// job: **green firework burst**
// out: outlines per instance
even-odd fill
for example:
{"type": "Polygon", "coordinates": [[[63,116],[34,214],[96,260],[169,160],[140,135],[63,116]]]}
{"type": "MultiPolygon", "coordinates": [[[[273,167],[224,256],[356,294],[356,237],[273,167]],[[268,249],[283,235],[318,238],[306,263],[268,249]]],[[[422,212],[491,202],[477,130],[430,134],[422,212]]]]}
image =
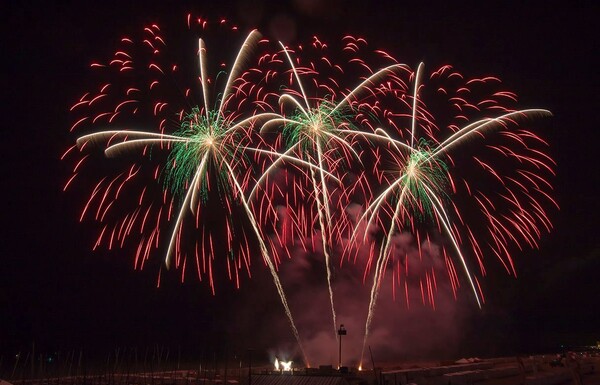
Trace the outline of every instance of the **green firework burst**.
{"type": "Polygon", "coordinates": [[[405,191],[404,196],[407,206],[410,206],[413,214],[422,221],[428,218],[434,218],[433,198],[432,193],[440,200],[444,200],[447,198],[448,174],[448,167],[443,160],[433,157],[428,144],[425,140],[420,140],[419,145],[416,149],[409,154],[405,167],[401,171],[403,175],[403,188],[399,191],[405,191]]]}
{"type": "Polygon", "coordinates": [[[215,170],[217,185],[219,189],[227,189],[227,170],[222,168],[221,159],[231,154],[233,150],[228,146],[226,137],[227,125],[217,111],[209,111],[207,115],[201,113],[200,108],[196,106],[183,118],[179,129],[173,135],[182,138],[183,141],[174,143],[164,170],[165,178],[165,187],[175,194],[180,196],[184,194],[196,173],[200,171],[199,195],[205,204],[208,197],[209,170],[215,170]]]}
{"type": "Polygon", "coordinates": [[[304,111],[298,108],[292,116],[286,122],[283,128],[283,134],[287,149],[300,142],[300,146],[303,151],[311,151],[314,144],[318,141],[322,143],[326,142],[331,136],[335,135],[335,131],[340,128],[349,129],[355,129],[351,121],[354,115],[342,108],[335,109],[335,105],[327,100],[322,100],[317,107],[304,111]]]}

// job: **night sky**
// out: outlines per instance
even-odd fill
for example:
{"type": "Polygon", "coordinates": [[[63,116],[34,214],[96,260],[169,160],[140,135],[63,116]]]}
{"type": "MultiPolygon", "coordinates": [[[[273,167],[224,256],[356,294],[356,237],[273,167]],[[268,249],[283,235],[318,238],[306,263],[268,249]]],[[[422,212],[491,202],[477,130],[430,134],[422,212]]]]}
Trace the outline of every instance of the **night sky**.
{"type": "MultiPolygon", "coordinates": [[[[562,345],[584,345],[600,341],[600,264],[598,226],[599,203],[597,148],[598,132],[598,91],[597,18],[600,8],[580,2],[566,2],[559,6],[510,5],[506,2],[460,5],[451,2],[424,4],[420,2],[331,1],[309,12],[293,1],[271,2],[256,0],[256,20],[246,26],[248,2],[238,1],[203,7],[199,2],[176,5],[138,5],[145,2],[111,1],[85,6],[78,2],[66,2],[62,5],[4,4],[1,10],[3,67],[2,74],[2,235],[0,239],[0,355],[26,351],[34,342],[39,350],[80,348],[101,350],[121,346],[161,344],[192,349],[195,344],[231,341],[245,333],[243,326],[230,329],[232,317],[248,318],[235,312],[236,303],[251,298],[260,309],[262,300],[224,288],[213,297],[207,287],[191,280],[182,285],[167,274],[160,289],[156,288],[156,271],[134,271],[132,257],[118,252],[91,251],[97,233],[89,225],[77,223],[82,203],[74,195],[61,192],[70,170],[58,158],[76,139],[68,133],[71,122],[67,109],[90,84],[88,66],[92,60],[110,55],[120,37],[153,21],[166,25],[182,22],[189,11],[211,18],[228,17],[246,28],[257,27],[268,36],[271,19],[285,17],[296,26],[297,39],[306,41],[314,34],[335,39],[347,33],[365,36],[372,46],[383,47],[401,61],[415,66],[420,60],[433,67],[449,63],[467,75],[497,75],[508,89],[518,93],[521,108],[537,107],[551,110],[554,116],[537,125],[537,132],[549,141],[551,154],[558,163],[554,194],[562,209],[550,211],[555,230],[542,236],[541,249],[515,254],[518,280],[499,272],[488,276],[487,306],[471,314],[465,325],[462,352],[479,355],[524,353],[555,349],[562,345]],[[481,334],[498,337],[498,350],[475,343],[481,334]]],[[[238,349],[260,344],[257,334],[254,339],[239,339],[238,349]]]]}

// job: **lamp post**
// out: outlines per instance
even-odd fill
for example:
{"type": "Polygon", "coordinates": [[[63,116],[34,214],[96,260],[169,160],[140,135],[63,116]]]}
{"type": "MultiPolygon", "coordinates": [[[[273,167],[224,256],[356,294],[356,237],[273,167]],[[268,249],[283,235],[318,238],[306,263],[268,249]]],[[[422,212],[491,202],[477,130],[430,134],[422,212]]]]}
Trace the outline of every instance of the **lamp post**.
{"type": "Polygon", "coordinates": [[[339,362],[338,369],[341,369],[342,363],[342,336],[346,335],[347,333],[346,329],[345,329],[343,324],[341,324],[339,329],[338,329],[337,333],[339,337],[339,362]]]}

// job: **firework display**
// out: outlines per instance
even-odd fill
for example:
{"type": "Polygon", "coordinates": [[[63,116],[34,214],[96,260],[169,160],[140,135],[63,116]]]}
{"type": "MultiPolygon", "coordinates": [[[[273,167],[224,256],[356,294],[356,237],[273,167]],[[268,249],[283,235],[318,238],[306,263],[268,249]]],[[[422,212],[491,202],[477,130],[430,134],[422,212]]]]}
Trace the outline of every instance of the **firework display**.
{"type": "Polygon", "coordinates": [[[439,279],[449,281],[455,299],[461,285],[468,287],[479,307],[485,302],[481,284],[488,264],[497,262],[515,277],[514,251],[536,247],[541,235],[552,227],[545,209],[556,205],[551,193],[555,163],[547,154],[548,143],[525,126],[550,112],[542,109],[518,109],[516,93],[504,89],[498,77],[467,78],[447,64],[428,73],[422,63],[414,69],[381,50],[371,48],[365,39],[348,35],[330,43],[315,37],[305,44],[287,45],[262,37],[256,30],[246,34],[225,20],[214,23],[189,15],[178,31],[166,31],[156,24],[145,27],[138,36],[124,37],[110,59],[90,65],[101,83],[85,93],[71,108],[76,142],[62,157],[72,165],[72,174],[63,188],[89,190],[79,219],[98,222],[98,236],[93,247],[120,248],[132,254],[136,269],[162,257],[162,266],[179,268],[182,281],[192,273],[215,294],[224,274],[238,289],[251,275],[257,258],[269,271],[304,360],[309,365],[278,270],[286,258],[294,258],[292,248],[298,246],[321,256],[327,283],[333,333],[336,337],[335,271],[348,263],[364,266],[363,284],[370,290],[363,349],[368,339],[381,285],[389,282],[395,292],[404,289],[407,308],[409,300],[407,281],[411,271],[405,249],[396,238],[408,233],[421,254],[422,245],[435,243],[446,272],[443,277],[432,270],[419,273],[422,303],[433,307],[439,279]]]}

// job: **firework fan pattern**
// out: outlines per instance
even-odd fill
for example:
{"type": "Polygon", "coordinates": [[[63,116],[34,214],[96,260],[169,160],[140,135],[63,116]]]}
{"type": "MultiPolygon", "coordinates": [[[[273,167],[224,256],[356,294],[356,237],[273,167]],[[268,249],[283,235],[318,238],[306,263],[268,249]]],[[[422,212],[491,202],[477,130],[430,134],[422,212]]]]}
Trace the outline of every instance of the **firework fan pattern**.
{"type": "MultiPolygon", "coordinates": [[[[503,90],[500,79],[493,77],[467,79],[447,64],[425,76],[422,62],[404,82],[394,84],[400,88],[381,98],[382,106],[394,105],[390,109],[384,108],[385,119],[373,133],[363,134],[372,141],[374,158],[369,172],[376,192],[372,199],[364,203],[364,211],[355,221],[347,251],[365,242],[372,245],[365,262],[365,273],[373,272],[370,303],[365,329],[364,350],[381,285],[387,269],[391,270],[392,291],[404,287],[407,308],[410,302],[407,283],[410,271],[405,247],[394,242],[394,237],[405,232],[412,235],[421,261],[425,246],[441,245],[441,257],[446,267],[447,277],[438,277],[433,267],[418,278],[422,302],[435,308],[435,295],[438,279],[449,280],[455,299],[462,280],[470,289],[480,308],[485,299],[479,280],[486,275],[485,260],[497,260],[509,274],[517,275],[510,249],[516,246],[520,251],[527,247],[536,248],[542,231],[550,231],[552,225],[543,207],[558,205],[549,193],[553,189],[550,181],[554,174],[554,162],[545,152],[548,146],[543,139],[522,127],[532,118],[550,115],[549,111],[538,109],[515,110],[516,94],[503,90]]],[[[352,261],[356,259],[351,250],[347,255],[352,261]]]]}
{"type": "Polygon", "coordinates": [[[546,210],[556,204],[552,197],[553,160],[547,155],[548,143],[524,126],[550,112],[539,109],[517,109],[517,95],[503,88],[498,77],[467,78],[448,65],[427,72],[423,63],[412,69],[382,50],[372,49],[363,38],[346,36],[331,44],[314,37],[305,44],[290,46],[263,38],[256,30],[245,35],[227,21],[212,23],[189,15],[173,40],[159,25],[149,25],[138,35],[122,38],[111,59],[91,64],[96,77],[102,79],[72,105],[72,130],[78,141],[62,155],[72,169],[64,190],[88,190],[79,220],[97,222],[99,231],[94,247],[121,248],[132,253],[135,267],[142,269],[158,256],[163,266],[179,268],[182,280],[192,275],[207,283],[214,294],[223,274],[238,288],[252,275],[255,255],[269,271],[307,366],[308,362],[277,269],[298,245],[322,256],[330,303],[334,336],[336,326],[335,271],[347,263],[364,265],[363,283],[371,292],[365,329],[364,350],[381,286],[388,281],[410,307],[407,282],[411,273],[406,254],[394,238],[409,233],[420,253],[424,244],[439,244],[446,275],[420,270],[421,302],[434,308],[438,280],[449,280],[455,298],[461,286],[468,287],[479,306],[485,301],[480,281],[486,274],[486,264],[499,262],[509,274],[517,275],[512,253],[525,248],[536,248],[541,235],[552,228],[546,210]],[[170,49],[172,40],[185,50],[170,49]]]}

